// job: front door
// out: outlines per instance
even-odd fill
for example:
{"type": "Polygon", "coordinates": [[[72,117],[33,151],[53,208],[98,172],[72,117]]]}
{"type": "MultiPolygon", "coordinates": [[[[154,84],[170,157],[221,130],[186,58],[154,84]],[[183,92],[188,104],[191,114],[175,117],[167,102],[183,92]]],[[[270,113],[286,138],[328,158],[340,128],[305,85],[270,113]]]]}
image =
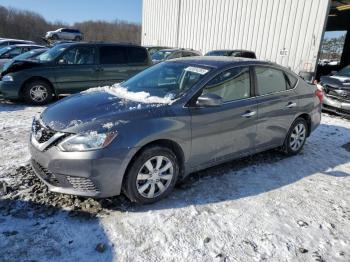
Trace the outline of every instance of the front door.
{"type": "Polygon", "coordinates": [[[95,48],[91,46],[76,46],[78,47],[73,47],[67,50],[58,58],[57,65],[55,69],[56,88],[59,93],[74,93],[79,92],[88,88],[98,86],[99,82],[99,73],[98,68],[95,62],[96,61],[95,48]]]}
{"type": "Polygon", "coordinates": [[[192,149],[191,160],[194,169],[199,169],[217,162],[248,154],[254,150],[257,124],[257,106],[255,98],[252,97],[251,79],[251,75],[249,67],[236,67],[221,73],[209,82],[203,89],[202,94],[212,93],[220,96],[223,100],[223,105],[216,107],[199,108],[195,107],[190,108],[190,112],[192,119],[192,149]]]}

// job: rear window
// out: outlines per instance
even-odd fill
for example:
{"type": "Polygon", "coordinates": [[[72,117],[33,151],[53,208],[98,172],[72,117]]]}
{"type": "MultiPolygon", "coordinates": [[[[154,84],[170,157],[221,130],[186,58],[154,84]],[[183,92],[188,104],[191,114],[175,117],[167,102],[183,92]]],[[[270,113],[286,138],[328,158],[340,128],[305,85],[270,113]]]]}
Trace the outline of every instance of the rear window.
{"type": "Polygon", "coordinates": [[[100,50],[100,64],[127,64],[127,47],[119,46],[101,46],[99,50],[100,50]]]}
{"type": "Polygon", "coordinates": [[[143,64],[147,63],[148,59],[148,55],[146,49],[134,47],[130,47],[128,48],[129,54],[129,62],[132,63],[139,64],[143,64]]]}

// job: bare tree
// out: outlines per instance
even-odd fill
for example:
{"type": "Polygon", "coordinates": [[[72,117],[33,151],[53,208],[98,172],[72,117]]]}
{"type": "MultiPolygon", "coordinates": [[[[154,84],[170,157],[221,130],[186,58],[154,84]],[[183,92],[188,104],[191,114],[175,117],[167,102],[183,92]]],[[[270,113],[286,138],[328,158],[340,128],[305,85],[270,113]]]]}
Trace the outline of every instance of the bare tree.
{"type": "MultiPolygon", "coordinates": [[[[6,8],[0,5],[0,37],[14,38],[31,40],[40,43],[46,32],[50,30],[54,30],[61,27],[69,27],[68,25],[61,22],[57,22],[51,23],[45,20],[42,16],[37,13],[29,11],[10,8],[6,8]]],[[[116,20],[114,22],[100,21],[88,21],[76,23],[72,26],[81,30],[84,34],[86,41],[101,41],[122,42],[141,43],[141,25],[136,23],[132,23],[124,21],[116,20]]]]}

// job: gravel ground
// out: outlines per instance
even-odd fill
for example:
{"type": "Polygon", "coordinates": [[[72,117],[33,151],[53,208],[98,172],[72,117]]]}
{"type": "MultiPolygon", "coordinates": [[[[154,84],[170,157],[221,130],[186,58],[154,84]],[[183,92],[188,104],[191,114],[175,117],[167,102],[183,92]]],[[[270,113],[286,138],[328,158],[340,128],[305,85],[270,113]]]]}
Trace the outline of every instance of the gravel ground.
{"type": "Polygon", "coordinates": [[[288,158],[276,151],[271,151],[225,164],[194,174],[175,190],[170,197],[154,205],[140,206],[131,203],[122,196],[108,199],[96,200],[52,193],[37,179],[28,165],[29,155],[26,145],[32,116],[42,111],[43,107],[28,107],[0,101],[0,261],[195,261],[350,261],[350,122],[339,117],[324,114],[321,127],[312,134],[300,155],[288,158]]]}

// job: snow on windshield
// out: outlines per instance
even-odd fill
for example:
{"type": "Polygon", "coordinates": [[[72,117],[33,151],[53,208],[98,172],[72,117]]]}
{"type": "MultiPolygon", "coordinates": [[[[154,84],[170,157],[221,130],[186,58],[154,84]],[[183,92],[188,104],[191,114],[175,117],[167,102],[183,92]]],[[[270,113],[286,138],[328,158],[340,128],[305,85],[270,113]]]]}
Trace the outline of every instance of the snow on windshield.
{"type": "Polygon", "coordinates": [[[113,84],[115,85],[109,86],[97,87],[88,89],[88,90],[82,92],[82,93],[99,92],[106,92],[119,98],[125,99],[137,102],[145,103],[150,104],[157,103],[164,104],[168,104],[173,101],[171,96],[167,96],[163,98],[162,97],[152,96],[147,92],[141,91],[143,92],[132,92],[123,87],[118,84],[113,84]]]}

